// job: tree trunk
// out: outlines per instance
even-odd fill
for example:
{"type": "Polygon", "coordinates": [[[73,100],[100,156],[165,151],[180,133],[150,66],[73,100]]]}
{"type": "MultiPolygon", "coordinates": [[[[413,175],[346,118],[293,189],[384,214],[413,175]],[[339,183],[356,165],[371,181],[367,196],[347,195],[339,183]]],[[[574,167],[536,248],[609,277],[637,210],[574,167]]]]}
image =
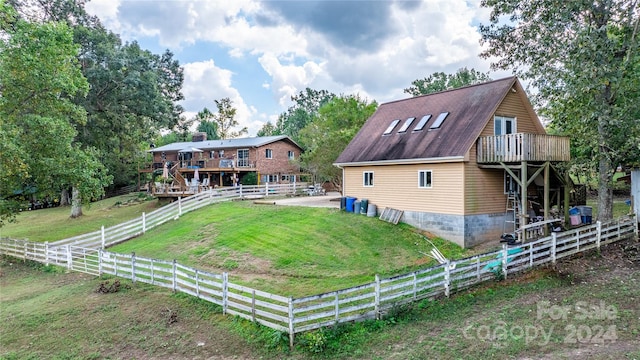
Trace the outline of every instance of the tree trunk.
{"type": "Polygon", "coordinates": [[[613,170],[612,165],[605,156],[602,156],[599,161],[599,172],[598,195],[598,220],[605,221],[613,219],[613,191],[611,183],[613,170]]]}
{"type": "Polygon", "coordinates": [[[76,187],[72,187],[72,206],[70,218],[77,218],[81,216],[82,216],[82,201],[81,196],[79,191],[76,187]]]}
{"type": "Polygon", "coordinates": [[[69,193],[68,189],[64,189],[61,191],[60,200],[60,204],[61,206],[65,206],[70,205],[69,193]]]}

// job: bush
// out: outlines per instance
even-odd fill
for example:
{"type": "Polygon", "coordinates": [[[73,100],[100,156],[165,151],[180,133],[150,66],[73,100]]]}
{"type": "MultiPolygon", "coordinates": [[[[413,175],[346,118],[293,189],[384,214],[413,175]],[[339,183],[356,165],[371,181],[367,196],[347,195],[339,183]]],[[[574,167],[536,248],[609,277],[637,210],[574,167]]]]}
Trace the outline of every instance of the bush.
{"type": "Polygon", "coordinates": [[[251,172],[246,174],[241,178],[240,183],[243,185],[257,185],[257,175],[255,172],[251,172]]]}

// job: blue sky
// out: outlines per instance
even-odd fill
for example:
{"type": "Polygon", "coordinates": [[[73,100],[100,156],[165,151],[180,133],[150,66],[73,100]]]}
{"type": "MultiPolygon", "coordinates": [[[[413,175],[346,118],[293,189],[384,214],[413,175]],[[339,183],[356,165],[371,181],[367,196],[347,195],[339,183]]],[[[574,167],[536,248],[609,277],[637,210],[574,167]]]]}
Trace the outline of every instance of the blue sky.
{"type": "MultiPolygon", "coordinates": [[[[291,106],[290,97],[308,87],[340,94],[355,94],[380,103],[408,97],[402,92],[414,80],[438,71],[452,73],[464,66],[485,72],[489,71],[489,61],[478,57],[481,50],[477,25],[488,21],[489,9],[480,8],[480,0],[431,0],[417,1],[367,0],[198,0],[91,0],[87,5],[88,12],[98,16],[104,25],[127,41],[137,41],[142,47],[159,54],[168,48],[184,68],[185,80],[183,88],[185,115],[190,117],[205,107],[216,111],[214,100],[229,97],[237,109],[237,120],[249,129],[251,137],[268,121],[275,123],[278,115],[291,106]]],[[[490,74],[495,78],[511,75],[503,72],[490,74]]]]}

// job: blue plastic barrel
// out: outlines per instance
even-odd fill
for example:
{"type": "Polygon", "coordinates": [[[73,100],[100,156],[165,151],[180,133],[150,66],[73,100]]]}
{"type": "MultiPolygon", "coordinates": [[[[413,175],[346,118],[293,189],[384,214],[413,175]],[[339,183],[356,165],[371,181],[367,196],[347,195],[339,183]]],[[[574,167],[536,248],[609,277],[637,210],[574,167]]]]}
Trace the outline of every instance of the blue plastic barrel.
{"type": "Polygon", "coordinates": [[[356,199],[355,197],[346,197],[346,211],[349,212],[354,212],[354,203],[356,199]]]}

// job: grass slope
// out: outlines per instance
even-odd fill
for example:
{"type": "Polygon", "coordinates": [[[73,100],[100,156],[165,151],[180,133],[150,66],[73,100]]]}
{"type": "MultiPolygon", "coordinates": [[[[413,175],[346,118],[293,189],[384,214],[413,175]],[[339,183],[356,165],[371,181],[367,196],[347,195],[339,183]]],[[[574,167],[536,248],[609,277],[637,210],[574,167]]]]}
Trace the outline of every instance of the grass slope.
{"type": "MultiPolygon", "coordinates": [[[[431,248],[427,241],[410,226],[389,224],[374,218],[350,214],[333,209],[262,205],[256,205],[246,201],[216,204],[182,216],[179,221],[173,221],[147,232],[144,236],[126,242],[109,249],[116,252],[127,253],[135,252],[139,256],[169,260],[176,259],[182,264],[216,272],[228,271],[232,279],[253,287],[285,296],[303,296],[353,286],[372,281],[376,273],[385,276],[406,272],[426,265],[429,260],[421,252],[428,252],[431,248]]],[[[459,247],[442,239],[435,239],[436,244],[447,257],[457,257],[466,252],[459,247]]]]}
{"type": "Polygon", "coordinates": [[[133,193],[103,200],[83,206],[83,216],[75,219],[69,218],[71,208],[67,206],[22,212],[18,215],[16,221],[0,228],[0,236],[21,239],[28,239],[32,241],[43,242],[47,241],[51,242],[99,230],[102,226],[109,227],[140,216],[144,212],[154,211],[159,206],[157,200],[152,200],[143,194],[133,193]]]}
{"type": "Polygon", "coordinates": [[[448,299],[425,300],[410,308],[399,308],[385,320],[361,322],[298,335],[294,352],[288,352],[286,335],[261,328],[246,321],[222,316],[219,308],[185,295],[172,295],[170,291],[138,283],[113,294],[98,294],[94,292],[104,280],[0,257],[0,359],[126,359],[141,358],[204,359],[460,359],[567,359],[578,358],[601,359],[640,359],[640,264],[637,259],[640,249],[638,242],[626,241],[606,246],[601,253],[594,252],[558,263],[556,268],[545,268],[457,294],[448,299]],[[568,308],[566,319],[545,313],[537,315],[540,308],[568,308]],[[601,306],[614,308],[613,316],[598,316],[596,309],[601,306]],[[524,338],[519,329],[538,329],[524,338]],[[594,316],[583,318],[579,308],[588,310],[594,316]],[[600,328],[611,329],[615,331],[597,336],[600,328]],[[543,339],[542,330],[549,336],[543,339]],[[572,333],[572,327],[581,331],[572,333]]]}

